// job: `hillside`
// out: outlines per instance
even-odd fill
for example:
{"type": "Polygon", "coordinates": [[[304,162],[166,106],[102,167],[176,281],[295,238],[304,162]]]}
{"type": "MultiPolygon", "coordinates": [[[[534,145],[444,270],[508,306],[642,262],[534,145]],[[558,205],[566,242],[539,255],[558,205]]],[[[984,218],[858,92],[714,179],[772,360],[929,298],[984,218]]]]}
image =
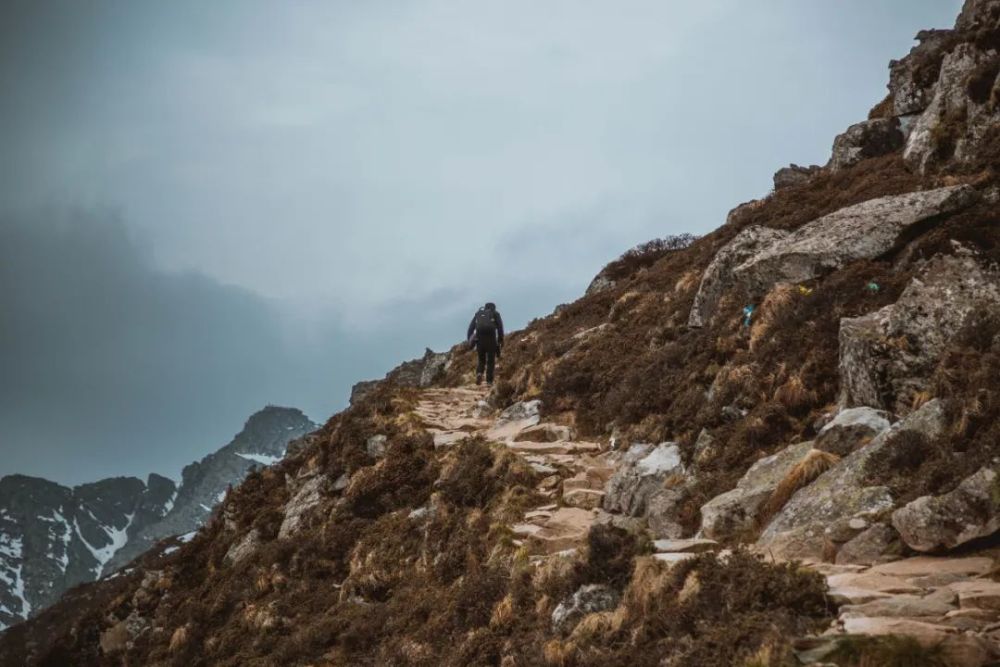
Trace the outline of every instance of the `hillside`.
{"type": "Polygon", "coordinates": [[[134,477],[111,478],[70,488],[42,479],[19,475],[0,477],[0,631],[57,601],[68,588],[111,574],[165,537],[189,533],[202,526],[230,486],[238,484],[251,469],[280,460],[288,444],[316,428],[299,410],[270,406],[253,414],[232,441],[217,451],[185,467],[180,485],[162,475],[150,474],[146,482],[134,477]]]}
{"type": "Polygon", "coordinates": [[[405,364],[379,382],[359,385],[350,408],[332,418],[279,464],[250,474],[192,541],[150,553],[117,578],[73,589],[61,603],[0,637],[2,664],[79,665],[665,665],[675,667],[838,665],[981,666],[1000,661],[1000,485],[1000,388],[1000,0],[967,0],[953,30],[921,32],[911,53],[890,65],[889,95],[863,120],[835,138],[830,162],[822,167],[788,167],[775,174],[775,192],[735,208],[721,227],[704,237],[654,241],[607,265],[582,298],[508,335],[495,390],[472,387],[473,354],[463,346],[405,364]]]}

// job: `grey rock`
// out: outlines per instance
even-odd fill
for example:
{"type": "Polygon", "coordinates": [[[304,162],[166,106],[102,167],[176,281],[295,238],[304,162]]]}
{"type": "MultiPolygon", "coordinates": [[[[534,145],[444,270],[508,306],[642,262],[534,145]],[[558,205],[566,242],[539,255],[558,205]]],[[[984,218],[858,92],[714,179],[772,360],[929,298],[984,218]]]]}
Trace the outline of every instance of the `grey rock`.
{"type": "Polygon", "coordinates": [[[945,56],[930,104],[915,123],[907,138],[904,157],[908,164],[922,172],[941,154],[943,140],[953,143],[953,155],[949,158],[960,163],[974,157],[978,143],[989,129],[998,122],[998,115],[989,108],[988,104],[977,104],[968,96],[967,83],[971,75],[988,59],[993,58],[994,54],[979,50],[973,43],[961,43],[945,56]],[[950,131],[941,132],[941,126],[947,127],[950,131]]]}
{"type": "Polygon", "coordinates": [[[581,587],[568,599],[561,602],[552,613],[551,619],[553,628],[556,632],[567,633],[587,614],[611,610],[617,606],[620,600],[620,593],[609,586],[601,584],[590,584],[581,587]]]}
{"type": "Polygon", "coordinates": [[[1000,528],[1000,484],[996,470],[984,468],[962,481],[953,491],[937,496],[922,496],[893,512],[892,522],[906,544],[915,550],[924,552],[942,548],[950,549],[975,539],[993,534],[1000,528]]]}
{"type": "Polygon", "coordinates": [[[314,508],[321,504],[328,490],[332,485],[327,475],[317,474],[306,478],[300,484],[293,496],[286,504],[284,508],[284,518],[280,527],[278,537],[284,539],[291,537],[301,528],[304,517],[314,508]]]}
{"type": "Polygon", "coordinates": [[[513,404],[501,412],[496,421],[497,425],[517,421],[526,421],[530,420],[537,424],[540,419],[541,400],[530,400],[532,401],[518,402],[513,404]]]}
{"type": "Polygon", "coordinates": [[[773,177],[773,182],[775,191],[807,182],[811,178],[823,169],[819,165],[804,166],[800,166],[796,164],[792,164],[778,170],[773,177]]]}
{"type": "Polygon", "coordinates": [[[809,280],[857,260],[878,257],[891,249],[906,230],[923,221],[966,208],[976,201],[976,191],[968,186],[954,186],[878,198],[839,210],[805,225],[755,252],[732,270],[732,280],[753,295],[764,295],[778,282],[798,283],[809,280]]]}
{"type": "Polygon", "coordinates": [[[366,453],[372,458],[381,458],[385,455],[387,439],[387,436],[382,434],[377,434],[368,438],[366,442],[366,453]]]}
{"type": "Polygon", "coordinates": [[[824,552],[825,529],[838,520],[859,517],[872,517],[893,509],[894,503],[888,489],[883,486],[866,486],[867,462],[874,457],[881,456],[896,432],[904,430],[917,431],[933,438],[944,429],[945,417],[942,403],[934,398],[864,446],[843,459],[793,496],[766,528],[757,542],[757,547],[783,559],[800,558],[821,558],[824,552]]]}
{"type": "Polygon", "coordinates": [[[256,552],[260,545],[260,536],[259,532],[256,528],[251,530],[241,538],[232,544],[225,556],[225,560],[232,564],[237,564],[256,552]]]}
{"type": "Polygon", "coordinates": [[[381,380],[370,380],[357,383],[352,387],[350,404],[355,405],[370,393],[383,382],[390,382],[398,386],[424,388],[431,386],[447,371],[451,363],[451,352],[437,353],[427,347],[423,356],[403,363],[393,369],[381,380]]]}
{"type": "Polygon", "coordinates": [[[754,463],[733,489],[717,496],[701,507],[701,526],[699,534],[707,538],[718,540],[730,538],[753,529],[763,506],[792,468],[806,457],[813,446],[813,442],[803,442],[788,447],[775,454],[763,458],[754,463]]]}
{"type": "Polygon", "coordinates": [[[687,496],[686,490],[682,487],[674,487],[672,488],[660,488],[651,493],[647,498],[646,517],[648,527],[654,538],[676,539],[683,537],[684,529],[678,520],[680,506],[687,496]]]}
{"type": "Polygon", "coordinates": [[[831,157],[828,167],[834,171],[850,167],[864,159],[884,155],[895,151],[903,147],[904,139],[897,118],[869,120],[853,125],[835,139],[831,157]]]}
{"type": "Polygon", "coordinates": [[[702,429],[695,443],[694,448],[693,460],[696,465],[703,465],[715,458],[718,449],[715,438],[706,430],[702,429]]]}
{"type": "Polygon", "coordinates": [[[677,476],[683,477],[685,470],[681,460],[679,447],[674,443],[663,443],[653,448],[641,445],[634,445],[629,450],[632,456],[626,456],[608,482],[605,492],[603,504],[604,509],[613,512],[618,512],[634,517],[646,516],[649,498],[655,492],[663,488],[665,480],[677,476]]]}
{"type": "Polygon", "coordinates": [[[594,278],[586,289],[585,294],[587,296],[613,288],[617,283],[606,276],[602,272],[596,276],[594,278]]]}
{"type": "Polygon", "coordinates": [[[886,412],[867,407],[857,407],[840,411],[834,419],[823,427],[815,441],[814,448],[844,456],[854,450],[858,445],[888,429],[891,425],[886,412]]]}
{"type": "Polygon", "coordinates": [[[974,257],[965,254],[934,257],[907,287],[896,303],[863,317],[841,319],[840,344],[841,406],[867,405],[904,413],[910,409],[915,396],[927,390],[930,377],[950,339],[962,329],[971,313],[1000,309],[1000,279],[994,270],[983,268],[974,257]],[[906,346],[889,345],[890,339],[906,340],[906,346]]]}
{"type": "Polygon", "coordinates": [[[954,32],[950,30],[923,30],[916,35],[918,43],[904,59],[890,62],[890,81],[888,86],[893,98],[893,116],[905,116],[922,112],[929,105],[938,76],[938,71],[933,71],[933,76],[928,79],[923,67],[917,67],[922,63],[942,57],[954,32]]]}
{"type": "Polygon", "coordinates": [[[898,557],[901,552],[901,545],[898,533],[891,527],[881,523],[877,523],[869,527],[847,542],[838,550],[835,560],[835,564],[849,564],[872,565],[894,557],[898,557]]]}
{"type": "Polygon", "coordinates": [[[759,226],[751,226],[744,229],[718,252],[704,272],[689,315],[688,327],[701,327],[709,322],[717,305],[726,291],[731,288],[733,270],[739,265],[787,236],[787,232],[759,226]]]}

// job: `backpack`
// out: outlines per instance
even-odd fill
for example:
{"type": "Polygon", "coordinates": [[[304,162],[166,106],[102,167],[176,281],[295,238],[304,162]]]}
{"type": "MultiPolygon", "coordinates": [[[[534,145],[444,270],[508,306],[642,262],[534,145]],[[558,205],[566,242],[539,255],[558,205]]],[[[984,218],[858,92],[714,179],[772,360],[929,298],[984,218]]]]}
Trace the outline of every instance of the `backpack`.
{"type": "Polygon", "coordinates": [[[480,339],[494,336],[497,328],[494,312],[484,308],[477,311],[475,318],[475,329],[477,334],[480,339]]]}

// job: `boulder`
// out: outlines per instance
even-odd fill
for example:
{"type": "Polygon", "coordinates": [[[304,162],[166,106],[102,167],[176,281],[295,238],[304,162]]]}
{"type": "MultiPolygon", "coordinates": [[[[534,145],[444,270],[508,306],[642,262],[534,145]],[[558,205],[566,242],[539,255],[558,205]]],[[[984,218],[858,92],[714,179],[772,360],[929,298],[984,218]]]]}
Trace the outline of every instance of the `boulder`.
{"type": "Polygon", "coordinates": [[[792,164],[778,170],[773,177],[773,182],[775,191],[806,182],[823,169],[819,165],[804,166],[800,166],[796,164],[792,164]]]}
{"type": "Polygon", "coordinates": [[[587,614],[611,610],[617,606],[620,600],[620,593],[611,587],[603,584],[590,584],[581,587],[569,598],[561,602],[552,613],[551,619],[553,628],[556,632],[567,633],[587,614]]]}
{"type": "Polygon", "coordinates": [[[384,456],[386,450],[387,436],[382,434],[377,434],[368,438],[366,442],[366,453],[372,458],[380,458],[384,456]]]}
{"type": "Polygon", "coordinates": [[[667,442],[653,447],[641,444],[632,446],[608,482],[604,499],[604,509],[636,517],[645,516],[650,496],[662,488],[668,479],[684,475],[685,471],[677,444],[667,442]]]}
{"type": "Polygon", "coordinates": [[[285,539],[295,534],[300,528],[304,515],[321,503],[327,490],[331,486],[331,482],[327,476],[320,474],[316,474],[305,479],[294,495],[286,504],[284,508],[284,517],[278,533],[279,539],[285,539]]]}
{"type": "Polygon", "coordinates": [[[531,425],[537,424],[540,418],[541,400],[530,400],[532,401],[517,402],[502,411],[495,422],[499,424],[518,421],[533,422],[531,425]]]}
{"type": "Polygon", "coordinates": [[[984,269],[973,255],[963,254],[935,256],[908,285],[896,303],[862,317],[841,319],[840,358],[841,392],[839,402],[844,407],[863,405],[885,408],[898,413],[907,412],[918,394],[926,391],[930,377],[948,343],[964,326],[970,314],[987,309],[1000,310],[1000,277],[994,269],[984,269]],[[907,345],[891,345],[888,341],[905,339],[907,345]]]}
{"type": "Polygon", "coordinates": [[[701,507],[702,522],[699,534],[714,540],[730,538],[749,531],[755,528],[760,511],[789,472],[807,456],[812,447],[813,442],[805,442],[790,446],[775,454],[761,459],[754,463],[739,481],[734,489],[717,496],[701,507]]]}
{"type": "Polygon", "coordinates": [[[648,527],[654,538],[676,539],[682,537],[684,533],[684,528],[679,522],[679,512],[681,504],[688,497],[685,487],[672,487],[670,488],[661,488],[653,492],[647,499],[646,518],[648,527]]]}
{"type": "Polygon", "coordinates": [[[1000,528],[1000,484],[996,470],[984,468],[962,481],[953,491],[937,496],[922,496],[893,512],[892,522],[906,544],[915,550],[923,552],[939,549],[950,549],[975,539],[993,534],[1000,528]]]}
{"type": "Polygon", "coordinates": [[[951,186],[927,191],[920,191],[874,199],[841,209],[811,222],[755,251],[732,269],[732,280],[753,295],[763,296],[778,282],[800,283],[840,268],[849,262],[881,256],[895,246],[904,232],[916,224],[964,209],[976,201],[976,191],[968,186],[951,186]]]}
{"type": "Polygon", "coordinates": [[[787,232],[759,226],[749,226],[736,235],[730,242],[720,249],[704,272],[689,315],[688,327],[701,327],[709,322],[714,310],[725,291],[731,288],[732,272],[739,265],[786,236],[787,232]]]}
{"type": "Polygon", "coordinates": [[[256,552],[260,545],[260,534],[258,530],[254,528],[238,541],[234,542],[225,555],[225,560],[232,564],[237,564],[256,552]]]}
{"type": "Polygon", "coordinates": [[[903,147],[904,137],[900,129],[899,119],[894,118],[879,118],[861,122],[851,126],[843,133],[836,137],[833,146],[832,155],[828,165],[831,170],[836,171],[852,166],[864,159],[884,155],[895,151],[903,147]]]}
{"type": "Polygon", "coordinates": [[[815,448],[842,456],[849,454],[859,445],[873,438],[889,428],[890,424],[887,413],[868,407],[857,407],[840,411],[835,418],[824,426],[820,431],[814,443],[815,448]]]}
{"type": "Polygon", "coordinates": [[[856,536],[844,543],[836,553],[835,564],[851,564],[872,565],[879,562],[897,557],[901,551],[901,546],[899,536],[893,528],[881,523],[877,523],[863,530],[856,536]]]}
{"type": "Polygon", "coordinates": [[[798,558],[822,558],[826,541],[825,529],[835,522],[845,519],[871,517],[892,509],[895,505],[888,489],[883,486],[866,486],[868,460],[881,454],[891,443],[893,434],[902,430],[920,431],[929,437],[935,437],[944,427],[944,410],[940,401],[936,399],[927,403],[859,449],[850,454],[807,486],[797,491],[765,529],[756,546],[783,560],[798,558]]]}

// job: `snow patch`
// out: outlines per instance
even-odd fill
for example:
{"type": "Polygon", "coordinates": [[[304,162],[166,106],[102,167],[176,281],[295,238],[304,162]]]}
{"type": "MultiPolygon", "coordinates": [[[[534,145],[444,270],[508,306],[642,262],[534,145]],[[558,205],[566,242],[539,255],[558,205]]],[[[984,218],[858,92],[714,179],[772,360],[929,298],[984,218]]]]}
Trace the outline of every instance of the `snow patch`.
{"type": "Polygon", "coordinates": [[[175,489],[170,498],[164,503],[163,512],[162,516],[166,516],[173,508],[177,497],[177,490],[175,489]]]}
{"type": "Polygon", "coordinates": [[[62,572],[65,573],[69,563],[69,549],[72,536],[72,532],[69,523],[59,511],[53,509],[53,515],[51,519],[46,519],[58,524],[62,524],[62,535],[58,537],[62,543],[62,553],[58,557],[50,553],[49,557],[55,560],[59,563],[62,572]]]}
{"type": "Polygon", "coordinates": [[[94,547],[83,537],[77,521],[74,519],[76,534],[98,563],[95,574],[95,578],[100,579],[105,565],[128,541],[128,530],[132,523],[135,516],[134,512],[125,516],[127,520],[123,529],[112,526],[99,526],[105,533],[109,541],[107,545],[100,547],[94,547]]]}
{"type": "MultiPolygon", "coordinates": [[[[10,592],[13,596],[21,601],[21,609],[20,613],[13,613],[4,606],[5,613],[24,619],[30,616],[32,607],[25,594],[22,572],[23,566],[23,539],[15,538],[7,534],[0,534],[0,556],[4,556],[0,563],[0,580],[10,587],[10,592]]],[[[0,624],[0,629],[7,627],[0,624]]]]}
{"type": "Polygon", "coordinates": [[[237,453],[237,455],[245,459],[267,466],[271,465],[283,459],[283,456],[273,456],[261,454],[257,454],[237,453]]]}
{"type": "Polygon", "coordinates": [[[171,546],[166,548],[165,548],[162,553],[164,556],[169,555],[178,551],[179,551],[180,548],[176,546],[171,546]]]}
{"type": "Polygon", "coordinates": [[[183,543],[187,543],[194,539],[198,531],[193,531],[180,535],[177,539],[183,543]]]}
{"type": "Polygon", "coordinates": [[[212,511],[211,508],[202,503],[199,503],[199,506],[207,512],[211,512],[212,511]]]}

